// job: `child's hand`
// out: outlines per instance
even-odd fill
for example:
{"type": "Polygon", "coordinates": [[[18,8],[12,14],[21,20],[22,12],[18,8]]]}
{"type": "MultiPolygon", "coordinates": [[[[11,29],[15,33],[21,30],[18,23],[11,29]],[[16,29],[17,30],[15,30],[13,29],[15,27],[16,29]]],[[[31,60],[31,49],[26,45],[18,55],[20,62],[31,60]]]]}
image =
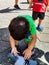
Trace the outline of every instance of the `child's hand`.
{"type": "Polygon", "coordinates": [[[49,6],[47,6],[47,10],[49,13],[49,6]]]}
{"type": "Polygon", "coordinates": [[[11,53],[15,54],[13,55],[16,56],[17,56],[19,52],[17,50],[15,46],[14,49],[13,47],[11,53]]]}
{"type": "Polygon", "coordinates": [[[24,58],[27,59],[29,59],[30,58],[33,53],[34,55],[34,52],[30,51],[32,50],[27,49],[25,51],[24,49],[23,55],[24,53],[24,58]]]}
{"type": "Polygon", "coordinates": [[[31,8],[30,4],[28,8],[31,8]]]}

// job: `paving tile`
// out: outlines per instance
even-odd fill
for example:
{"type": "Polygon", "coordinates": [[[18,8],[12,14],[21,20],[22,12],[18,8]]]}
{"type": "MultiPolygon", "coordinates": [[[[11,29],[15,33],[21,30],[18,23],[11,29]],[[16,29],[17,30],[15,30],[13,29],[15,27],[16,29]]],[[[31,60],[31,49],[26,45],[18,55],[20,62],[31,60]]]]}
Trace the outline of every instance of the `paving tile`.
{"type": "Polygon", "coordinates": [[[0,28],[1,40],[8,41],[9,41],[9,32],[7,28],[2,28],[1,30],[0,28]]]}
{"type": "Polygon", "coordinates": [[[49,35],[47,34],[36,34],[38,35],[38,39],[42,42],[48,42],[49,44],[49,35]]]}
{"type": "Polygon", "coordinates": [[[7,63],[10,64],[8,61],[8,55],[10,52],[10,48],[1,53],[0,51],[0,63],[6,65],[7,63]]]}
{"type": "Polygon", "coordinates": [[[0,39],[1,41],[1,37],[0,35],[0,39]]]}
{"type": "Polygon", "coordinates": [[[0,42],[0,52],[2,52],[6,50],[10,47],[9,42],[1,41],[0,42]]]}
{"type": "Polygon", "coordinates": [[[1,39],[1,29],[0,31],[0,41],[1,39]]]}
{"type": "Polygon", "coordinates": [[[49,28],[49,17],[45,16],[44,21],[43,19],[42,24],[43,28],[49,28]]]}
{"type": "Polygon", "coordinates": [[[37,39],[36,45],[35,46],[43,51],[45,52],[43,53],[49,52],[49,43],[43,42],[41,42],[37,39]]]}
{"type": "Polygon", "coordinates": [[[43,28],[43,31],[39,33],[44,34],[48,34],[49,36],[49,28],[43,28]]]}

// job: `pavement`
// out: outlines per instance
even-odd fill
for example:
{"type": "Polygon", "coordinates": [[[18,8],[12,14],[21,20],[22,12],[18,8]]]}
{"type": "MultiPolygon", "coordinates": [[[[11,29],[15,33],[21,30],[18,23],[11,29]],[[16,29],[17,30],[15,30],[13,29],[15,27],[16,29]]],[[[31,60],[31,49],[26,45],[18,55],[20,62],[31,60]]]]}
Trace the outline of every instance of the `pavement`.
{"type": "MultiPolygon", "coordinates": [[[[11,0],[6,1],[8,0],[0,0],[0,65],[13,65],[13,63],[12,62],[8,62],[11,60],[7,58],[9,57],[7,57],[9,52],[10,52],[11,48],[10,50],[9,40],[8,36],[9,38],[8,34],[9,36],[8,26],[12,18],[16,17],[18,15],[25,15],[23,14],[27,15],[25,14],[32,15],[32,11],[29,9],[28,8],[29,3],[28,5],[27,0],[23,1],[24,0],[19,1],[19,5],[21,9],[22,10],[18,10],[14,9],[13,5],[14,7],[14,0],[13,1],[11,0]]],[[[43,31],[41,32],[37,31],[37,39],[36,46],[34,46],[40,50],[40,51],[39,55],[37,59],[38,59],[39,65],[49,65],[49,12],[46,12],[45,17],[45,18],[42,23],[43,29],[43,31]]],[[[36,20],[35,24],[37,25],[38,24],[38,20],[36,20]]]]}

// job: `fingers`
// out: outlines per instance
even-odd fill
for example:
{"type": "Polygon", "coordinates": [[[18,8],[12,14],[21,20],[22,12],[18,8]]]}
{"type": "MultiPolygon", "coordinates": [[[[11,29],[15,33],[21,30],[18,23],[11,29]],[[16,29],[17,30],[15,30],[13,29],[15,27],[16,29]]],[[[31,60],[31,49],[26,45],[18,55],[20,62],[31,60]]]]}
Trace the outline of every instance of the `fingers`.
{"type": "Polygon", "coordinates": [[[11,51],[12,55],[13,53],[15,57],[16,56],[21,52],[18,52],[16,49],[15,51],[11,51]]]}
{"type": "Polygon", "coordinates": [[[24,55],[24,59],[29,59],[31,56],[32,55],[34,54],[34,51],[30,53],[25,53],[26,51],[23,52],[24,55]]]}
{"type": "Polygon", "coordinates": [[[25,51],[22,53],[25,54],[25,51]]]}
{"type": "Polygon", "coordinates": [[[14,56],[17,56],[17,52],[13,52],[11,51],[12,54],[14,54],[14,56]]]}
{"type": "Polygon", "coordinates": [[[31,54],[32,56],[34,54],[34,50],[31,54]]]}
{"type": "Polygon", "coordinates": [[[32,55],[26,54],[24,55],[24,59],[29,59],[31,56],[32,55]]]}

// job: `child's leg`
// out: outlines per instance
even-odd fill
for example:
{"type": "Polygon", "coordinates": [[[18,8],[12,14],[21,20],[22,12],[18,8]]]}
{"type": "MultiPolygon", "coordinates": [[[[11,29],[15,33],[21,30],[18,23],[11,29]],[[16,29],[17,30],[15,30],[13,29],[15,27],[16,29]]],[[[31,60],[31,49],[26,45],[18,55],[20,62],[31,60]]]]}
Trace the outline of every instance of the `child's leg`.
{"type": "Polygon", "coordinates": [[[33,10],[32,17],[34,21],[37,20],[39,12],[38,14],[38,12],[34,12],[33,10]]]}
{"type": "Polygon", "coordinates": [[[20,0],[15,0],[15,5],[13,6],[17,9],[20,9],[18,5],[18,1],[20,0]]]}
{"type": "Polygon", "coordinates": [[[42,20],[40,18],[39,21],[38,25],[40,26],[42,22],[42,20]]]}
{"type": "Polygon", "coordinates": [[[37,28],[38,31],[42,31],[43,29],[42,25],[41,27],[42,21],[40,18],[39,21],[37,28]]]}
{"type": "Polygon", "coordinates": [[[37,28],[38,31],[42,31],[43,29],[44,28],[40,25],[42,24],[42,20],[44,19],[45,13],[40,13],[38,14],[39,20],[37,28]]]}
{"type": "Polygon", "coordinates": [[[18,0],[15,0],[15,5],[18,5],[18,0]]]}

